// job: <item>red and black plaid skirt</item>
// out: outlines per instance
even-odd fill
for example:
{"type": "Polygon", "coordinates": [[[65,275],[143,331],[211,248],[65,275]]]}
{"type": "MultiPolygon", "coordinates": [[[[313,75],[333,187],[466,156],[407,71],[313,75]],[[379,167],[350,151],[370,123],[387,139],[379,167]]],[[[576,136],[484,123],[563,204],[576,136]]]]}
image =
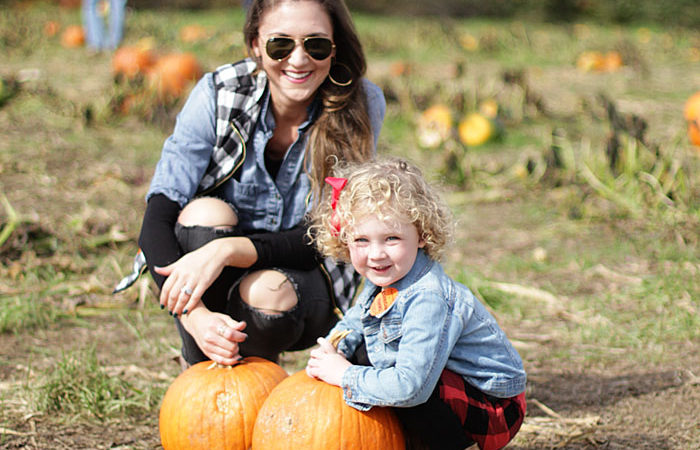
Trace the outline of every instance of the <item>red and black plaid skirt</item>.
{"type": "Polygon", "coordinates": [[[487,395],[465,382],[461,376],[446,369],[442,372],[438,385],[440,398],[445,402],[458,417],[468,438],[475,442],[481,450],[491,450],[503,448],[515,435],[521,427],[526,411],[525,392],[510,398],[498,398],[487,395]]]}

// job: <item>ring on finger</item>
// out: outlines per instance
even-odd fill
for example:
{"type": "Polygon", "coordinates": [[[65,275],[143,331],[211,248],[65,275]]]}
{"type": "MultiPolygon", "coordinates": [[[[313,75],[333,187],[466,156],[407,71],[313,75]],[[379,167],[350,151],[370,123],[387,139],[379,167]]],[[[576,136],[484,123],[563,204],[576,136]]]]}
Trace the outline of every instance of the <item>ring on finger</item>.
{"type": "Polygon", "coordinates": [[[192,295],[193,291],[192,290],[189,286],[186,285],[181,288],[180,292],[184,294],[189,296],[192,295]]]}
{"type": "Polygon", "coordinates": [[[220,325],[217,329],[217,333],[222,336],[224,335],[227,329],[228,328],[224,325],[220,325]]]}

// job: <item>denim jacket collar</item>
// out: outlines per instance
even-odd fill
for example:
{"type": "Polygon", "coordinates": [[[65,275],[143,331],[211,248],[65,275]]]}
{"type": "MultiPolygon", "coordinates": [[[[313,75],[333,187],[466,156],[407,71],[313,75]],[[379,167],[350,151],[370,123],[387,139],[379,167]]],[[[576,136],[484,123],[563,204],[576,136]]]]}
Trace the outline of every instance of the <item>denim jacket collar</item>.
{"type": "MultiPolygon", "coordinates": [[[[414,285],[417,281],[428,273],[432,268],[435,263],[435,261],[428,257],[424,250],[420,248],[417,251],[416,259],[412,267],[404,277],[387,287],[391,287],[396,289],[400,296],[402,291],[414,285]]],[[[376,293],[380,288],[367,279],[366,282],[370,288],[365,290],[367,294],[367,298],[363,299],[364,316],[366,317],[369,313],[369,309],[376,293]]],[[[378,318],[382,317],[393,308],[396,303],[396,302],[376,317],[378,318]]]]}

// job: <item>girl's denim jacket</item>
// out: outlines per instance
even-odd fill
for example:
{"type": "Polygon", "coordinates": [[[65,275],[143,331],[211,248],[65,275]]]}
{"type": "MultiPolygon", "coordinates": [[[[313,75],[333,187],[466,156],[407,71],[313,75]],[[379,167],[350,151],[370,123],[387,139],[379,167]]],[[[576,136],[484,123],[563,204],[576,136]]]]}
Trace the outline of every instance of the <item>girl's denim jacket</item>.
{"type": "Polygon", "coordinates": [[[525,390],[526,377],[521,358],[492,316],[467,287],[449,278],[439,263],[432,260],[419,248],[416,261],[407,276],[390,286],[398,289],[398,295],[393,305],[377,318],[369,315],[369,306],[379,289],[367,280],[355,304],[329,334],[335,331],[352,330],[337,346],[340,352],[349,358],[364,340],[372,366],[353,365],[344,372],[341,385],[346,404],[360,410],[369,410],[372,405],[402,407],[411,407],[426,402],[433,391],[444,368],[461,375],[469,384],[494,397],[505,398],[516,396],[525,390]]]}

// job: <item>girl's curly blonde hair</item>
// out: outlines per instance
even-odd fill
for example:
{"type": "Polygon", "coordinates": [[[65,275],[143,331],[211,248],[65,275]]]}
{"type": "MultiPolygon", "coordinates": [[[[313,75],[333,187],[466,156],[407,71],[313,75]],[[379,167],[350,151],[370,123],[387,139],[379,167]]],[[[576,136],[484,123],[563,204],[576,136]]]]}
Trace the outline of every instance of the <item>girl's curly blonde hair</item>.
{"type": "Polygon", "coordinates": [[[342,261],[350,261],[348,245],[355,224],[367,216],[376,214],[379,219],[387,221],[398,220],[410,222],[416,227],[419,237],[425,241],[424,250],[429,257],[435,260],[439,260],[447,244],[452,238],[453,224],[451,212],[435,188],[428,184],[418,167],[404,159],[384,157],[365,162],[337,163],[334,167],[332,176],[347,179],[347,184],[340,192],[337,202],[335,214],[331,206],[332,190],[326,188],[324,196],[311,213],[311,223],[309,235],[323,255],[330,256],[342,261]],[[336,230],[335,224],[340,223],[340,229],[336,230]]]}

